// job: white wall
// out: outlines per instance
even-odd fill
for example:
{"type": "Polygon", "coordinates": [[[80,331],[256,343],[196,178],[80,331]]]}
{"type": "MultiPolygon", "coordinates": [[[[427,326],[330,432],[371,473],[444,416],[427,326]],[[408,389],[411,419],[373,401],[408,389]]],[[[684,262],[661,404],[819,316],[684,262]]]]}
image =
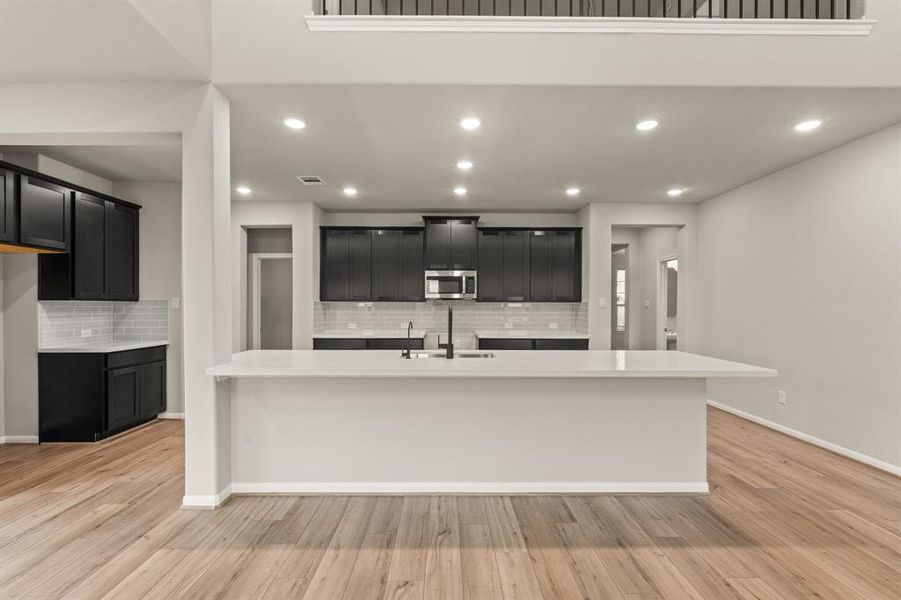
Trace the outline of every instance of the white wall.
{"type": "Polygon", "coordinates": [[[901,125],[896,125],[707,201],[700,206],[701,285],[703,302],[703,333],[699,349],[705,354],[779,369],[779,379],[742,382],[711,382],[708,389],[711,399],[887,463],[901,467],[901,197],[901,125]],[[787,391],[787,406],[776,403],[779,389],[787,391]]]}
{"type": "Polygon", "coordinates": [[[232,203],[231,229],[232,233],[232,348],[234,353],[249,348],[247,336],[247,238],[245,229],[251,227],[286,227],[292,229],[293,277],[292,293],[294,301],[292,320],[293,348],[298,349],[311,349],[313,330],[313,303],[318,297],[319,235],[318,230],[322,211],[314,204],[302,202],[254,202],[243,201],[232,203]]]}
{"type": "Polygon", "coordinates": [[[141,299],[169,299],[169,346],[167,350],[167,413],[184,413],[184,407],[182,390],[183,370],[182,358],[181,265],[181,184],[177,182],[128,182],[118,181],[112,183],[112,195],[142,205],[140,213],[140,258],[139,282],[141,299]],[[179,299],[179,308],[173,307],[171,301],[174,297],[179,299]]]}

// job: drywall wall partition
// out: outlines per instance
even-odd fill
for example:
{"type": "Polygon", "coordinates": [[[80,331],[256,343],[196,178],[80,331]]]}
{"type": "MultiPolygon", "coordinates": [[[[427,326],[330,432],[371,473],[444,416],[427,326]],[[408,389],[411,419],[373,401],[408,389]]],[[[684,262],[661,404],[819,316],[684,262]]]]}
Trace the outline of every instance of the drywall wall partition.
{"type": "Polygon", "coordinates": [[[779,369],[779,378],[762,381],[711,381],[707,389],[711,400],[851,450],[886,465],[901,467],[901,217],[901,125],[896,125],[701,203],[699,215],[701,296],[704,306],[699,349],[705,354],[779,369]],[[787,391],[787,404],[777,404],[777,390],[787,391]]]}

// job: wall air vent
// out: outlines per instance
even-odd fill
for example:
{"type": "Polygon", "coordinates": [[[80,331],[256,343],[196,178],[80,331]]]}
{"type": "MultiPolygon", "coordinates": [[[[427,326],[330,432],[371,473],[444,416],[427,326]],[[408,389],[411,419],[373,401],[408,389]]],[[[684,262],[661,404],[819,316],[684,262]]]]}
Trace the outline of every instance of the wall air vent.
{"type": "Polygon", "coordinates": [[[325,185],[326,183],[321,177],[317,176],[297,176],[297,179],[301,181],[304,185],[313,186],[325,185]]]}

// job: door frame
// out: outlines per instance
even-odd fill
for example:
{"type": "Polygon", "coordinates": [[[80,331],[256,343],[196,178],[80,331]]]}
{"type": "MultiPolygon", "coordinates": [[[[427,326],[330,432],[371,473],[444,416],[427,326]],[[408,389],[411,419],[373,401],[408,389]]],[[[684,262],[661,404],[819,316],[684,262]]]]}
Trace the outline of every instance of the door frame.
{"type": "MultiPolygon", "coordinates": [[[[666,350],[666,338],[663,331],[666,321],[668,283],[665,266],[668,261],[680,259],[677,253],[657,258],[657,291],[656,320],[655,324],[656,332],[655,337],[657,350],[666,350]]],[[[677,312],[682,309],[680,301],[677,289],[677,312]]],[[[677,324],[677,335],[679,329],[677,324]]]]}
{"type": "MultiPolygon", "coordinates": [[[[260,277],[262,262],[263,260],[278,259],[291,259],[293,268],[293,253],[250,253],[252,268],[251,278],[252,300],[253,304],[252,311],[252,349],[260,349],[260,345],[261,341],[260,336],[261,318],[260,307],[260,285],[261,281],[260,277]]],[[[294,301],[292,293],[292,307],[294,301]]]]}

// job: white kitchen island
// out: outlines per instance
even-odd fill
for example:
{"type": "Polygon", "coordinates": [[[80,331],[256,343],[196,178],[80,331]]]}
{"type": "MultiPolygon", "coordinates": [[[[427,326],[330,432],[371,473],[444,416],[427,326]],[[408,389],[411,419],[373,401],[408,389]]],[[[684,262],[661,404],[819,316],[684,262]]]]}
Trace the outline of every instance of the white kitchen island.
{"type": "Polygon", "coordinates": [[[230,434],[231,471],[231,493],[590,493],[607,492],[706,493],[706,380],[710,378],[774,377],[775,370],[680,352],[636,351],[494,351],[494,358],[402,359],[399,351],[256,351],[235,354],[230,362],[208,369],[207,375],[229,379],[231,409],[230,434]]]}

